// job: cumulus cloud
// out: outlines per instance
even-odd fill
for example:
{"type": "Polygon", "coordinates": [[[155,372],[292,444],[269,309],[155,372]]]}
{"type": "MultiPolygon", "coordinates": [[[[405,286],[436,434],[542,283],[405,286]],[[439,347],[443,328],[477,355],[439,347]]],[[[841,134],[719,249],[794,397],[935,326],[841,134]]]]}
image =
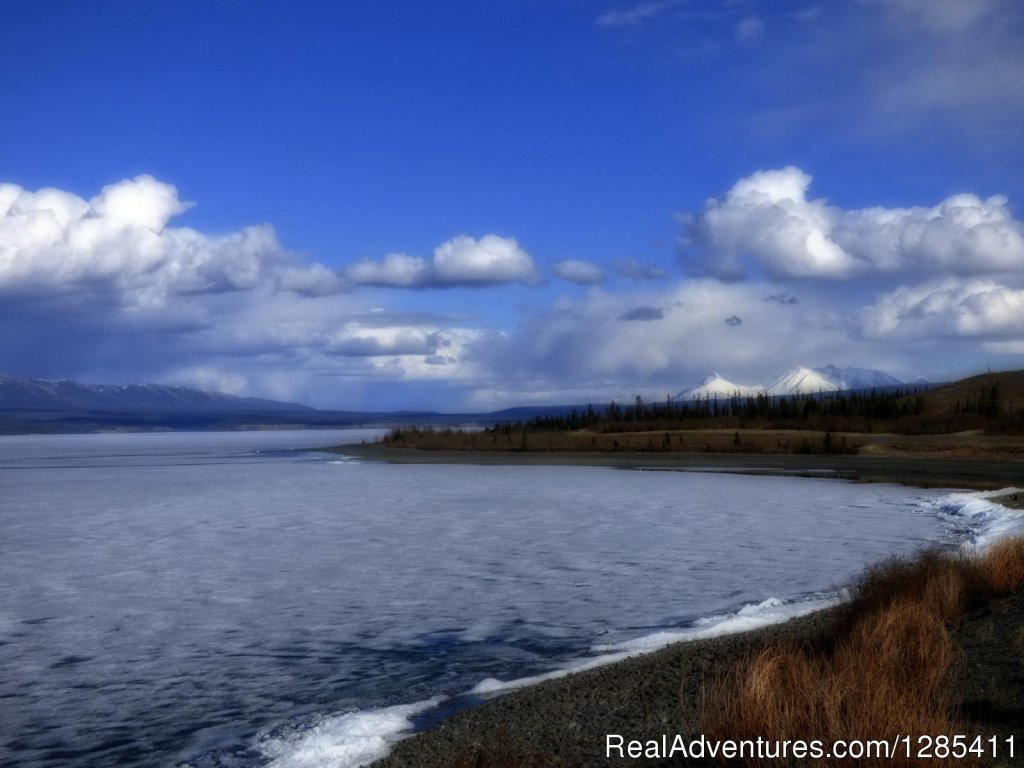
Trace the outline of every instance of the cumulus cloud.
{"type": "Polygon", "coordinates": [[[517,332],[502,338],[487,337],[485,345],[474,346],[474,360],[501,382],[502,396],[513,402],[529,393],[575,390],[581,399],[632,396],[639,393],[661,396],[695,383],[710,370],[721,370],[737,380],[759,381],[770,373],[833,358],[835,349],[846,349],[845,364],[876,365],[887,363],[863,341],[850,342],[845,312],[834,310],[828,303],[808,300],[795,307],[763,301],[765,288],[779,290],[779,286],[731,283],[706,278],[685,281],[660,291],[617,294],[595,289],[577,300],[562,299],[554,308],[529,318],[517,332]],[[725,306],[743,319],[743,334],[723,322],[725,306]],[[661,319],[651,322],[623,322],[623,317],[634,314],[661,319]],[[578,392],[585,384],[591,388],[591,396],[578,392]]]}
{"type": "Polygon", "coordinates": [[[599,267],[589,262],[578,260],[564,260],[556,263],[553,268],[554,274],[559,278],[582,285],[593,285],[602,283],[605,278],[603,270],[599,267]]]}
{"type": "Polygon", "coordinates": [[[358,285],[421,288],[459,285],[472,286],[538,281],[538,272],[530,256],[511,238],[486,235],[478,240],[461,234],[436,247],[431,260],[395,253],[376,261],[366,259],[350,266],[342,275],[320,264],[304,264],[280,245],[271,226],[264,224],[214,236],[190,228],[170,226],[170,221],[193,205],[179,199],[176,187],[145,175],[111,184],[90,201],[54,188],[32,192],[12,184],[0,184],[0,293],[103,294],[108,301],[125,306],[161,308],[178,296],[248,290],[269,281],[279,290],[306,296],[328,296],[358,285]]]}
{"type": "MultiPolygon", "coordinates": [[[[215,235],[172,225],[173,218],[190,208],[173,186],[142,175],[107,186],[91,200],[53,188],[32,192],[12,184],[0,184],[0,327],[5,328],[0,353],[9,369],[29,375],[78,377],[94,381],[159,381],[336,406],[357,406],[383,387],[418,382],[441,386],[465,380],[473,370],[466,351],[482,335],[466,319],[423,312],[376,311],[342,274],[283,249],[268,224],[215,235]]],[[[526,274],[524,255],[511,239],[458,237],[439,247],[429,268],[431,279],[462,282],[526,274]]],[[[402,259],[386,258],[377,267],[392,282],[418,278],[402,259]]]]}
{"type": "Polygon", "coordinates": [[[466,235],[459,235],[436,247],[431,260],[404,254],[389,254],[379,261],[365,259],[347,269],[346,276],[352,284],[399,288],[437,288],[457,286],[484,286],[511,283],[533,283],[538,281],[539,274],[531,257],[518,244],[515,239],[488,234],[478,240],[466,235]]]}
{"type": "Polygon", "coordinates": [[[306,266],[284,267],[277,276],[277,287],[281,290],[307,296],[325,296],[334,294],[344,289],[344,282],[336,272],[320,264],[314,264],[306,266]]]}
{"type": "Polygon", "coordinates": [[[504,238],[494,235],[487,235],[478,240],[461,234],[434,249],[433,268],[437,280],[446,284],[487,284],[515,282],[534,282],[538,276],[532,258],[511,238],[504,238]]]}
{"type": "Polygon", "coordinates": [[[986,337],[1024,336],[1024,289],[1011,287],[991,280],[977,279],[965,281],[946,279],[909,287],[903,287],[878,297],[875,302],[858,313],[860,328],[865,337],[893,339],[950,337],[986,337]]]}
{"type": "Polygon", "coordinates": [[[145,175],[106,186],[99,195],[89,200],[53,188],[32,192],[12,184],[0,184],[0,292],[103,293],[114,302],[131,306],[165,305],[174,296],[250,289],[287,258],[269,225],[254,226],[223,235],[210,236],[188,228],[168,227],[169,220],[192,205],[179,200],[176,188],[145,175]]]}
{"type": "Polygon", "coordinates": [[[710,200],[699,214],[682,217],[686,232],[684,262],[692,272],[711,274],[728,280],[746,277],[755,265],[776,277],[819,278],[844,278],[864,273],[945,272],[966,275],[1024,271],[1024,224],[1014,218],[1006,198],[998,195],[983,199],[970,193],[952,196],[931,207],[842,209],[822,199],[807,199],[811,176],[792,166],[779,170],[759,171],[737,182],[723,197],[710,200]]]}
{"type": "MultiPolygon", "coordinates": [[[[396,253],[337,271],[283,249],[267,224],[214,235],[172,224],[188,207],[172,186],[144,176],[111,185],[89,200],[53,188],[32,193],[14,185],[0,185],[0,353],[9,369],[41,376],[77,376],[96,381],[157,380],[346,408],[456,405],[473,399],[482,408],[503,404],[673,392],[717,368],[737,380],[756,381],[790,366],[822,363],[844,349],[842,364],[888,368],[895,375],[920,373],[912,361],[932,357],[936,343],[982,354],[1013,354],[1024,341],[1024,271],[1020,257],[1021,226],[1002,197],[953,196],[929,208],[845,210],[807,195],[811,178],[796,168],[754,173],[687,221],[696,271],[748,280],[702,277],[674,283],[632,283],[610,293],[596,287],[541,310],[527,310],[517,331],[486,328],[474,317],[429,312],[424,294],[387,293],[399,305],[381,306],[381,292],[358,289],[364,285],[419,288],[535,281],[538,273],[531,257],[511,238],[459,236],[439,245],[429,259],[396,253]],[[909,285],[921,273],[923,285],[909,285]]],[[[568,260],[553,266],[554,275],[595,285],[602,270],[587,262],[568,260]]],[[[623,258],[611,266],[620,275],[639,280],[666,279],[662,268],[623,258]]]]}
{"type": "Polygon", "coordinates": [[[400,288],[421,287],[431,282],[431,265],[423,258],[398,253],[386,255],[381,261],[365,259],[349,267],[346,271],[346,278],[354,284],[400,288]]]}

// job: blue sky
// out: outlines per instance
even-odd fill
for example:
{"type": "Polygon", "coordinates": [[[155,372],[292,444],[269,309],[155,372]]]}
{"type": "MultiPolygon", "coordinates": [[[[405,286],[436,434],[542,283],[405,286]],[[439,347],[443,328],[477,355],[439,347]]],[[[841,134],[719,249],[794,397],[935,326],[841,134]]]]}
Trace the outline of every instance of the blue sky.
{"type": "Polygon", "coordinates": [[[326,407],[475,409],[673,393],[715,369],[735,381],[754,384],[796,365],[861,365],[937,379],[1024,364],[1024,181],[1024,9],[1009,0],[850,0],[846,2],[710,0],[325,3],[245,2],[9,2],[0,34],[8,65],[0,113],[0,371],[110,383],[149,380],[299,400],[326,407]]]}

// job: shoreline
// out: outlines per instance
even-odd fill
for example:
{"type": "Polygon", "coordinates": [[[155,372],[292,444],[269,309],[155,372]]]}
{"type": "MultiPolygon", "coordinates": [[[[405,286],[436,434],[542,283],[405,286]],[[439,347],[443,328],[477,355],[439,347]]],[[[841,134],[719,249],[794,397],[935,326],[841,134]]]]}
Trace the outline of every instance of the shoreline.
{"type": "MultiPolygon", "coordinates": [[[[540,681],[419,722],[418,730],[393,744],[388,755],[370,764],[375,768],[450,768],[461,766],[626,766],[711,765],[699,760],[678,762],[605,756],[606,738],[610,733],[641,741],[698,737],[697,716],[702,687],[719,670],[761,647],[780,640],[809,645],[826,636],[839,622],[842,606],[832,606],[761,628],[708,638],[677,641],[666,647],[540,681]]],[[[1009,467],[993,466],[993,462],[950,462],[932,459],[875,459],[857,462],[858,457],[644,454],[504,454],[398,449],[372,443],[332,448],[333,453],[390,463],[549,466],[586,466],[655,471],[713,472],[834,478],[858,482],[891,482],[921,487],[966,488],[973,490],[1008,490],[986,499],[1011,509],[1024,510],[1024,493],[1011,482],[1021,477],[1021,463],[1009,462],[1009,467]]],[[[984,713],[973,725],[1006,732],[1006,722],[1024,721],[1024,682],[1018,672],[1020,661],[1013,653],[991,653],[991,639],[999,627],[1024,627],[1024,594],[1018,593],[963,619],[954,631],[960,643],[975,650],[965,663],[964,680],[957,695],[971,710],[984,713]],[[993,687],[992,680],[1012,681],[993,687]]]]}
{"type": "MultiPolygon", "coordinates": [[[[608,757],[605,752],[607,735],[615,734],[645,743],[681,736],[687,743],[700,737],[698,714],[704,684],[727,667],[759,649],[780,642],[809,647],[824,642],[844,619],[843,605],[839,604],[747,631],[675,642],[662,648],[511,690],[471,707],[458,709],[392,745],[390,754],[370,764],[374,768],[458,768],[465,766],[524,768],[551,766],[570,768],[625,766],[711,766],[712,761],[608,757]]],[[[970,738],[977,735],[1024,738],[1024,675],[1019,674],[1024,655],[1017,635],[1024,626],[1024,589],[988,601],[952,624],[951,633],[964,652],[954,694],[970,738]]],[[[1024,491],[1014,488],[1006,494],[986,498],[1010,509],[1024,510],[1024,491]]],[[[1013,765],[1004,758],[990,765],[1013,765]]]]}
{"type": "Polygon", "coordinates": [[[527,757],[525,765],[594,766],[661,765],[657,762],[604,757],[605,738],[609,733],[640,740],[695,736],[700,688],[724,662],[741,656],[764,643],[784,639],[810,643],[827,633],[838,621],[839,611],[832,607],[757,629],[710,638],[678,642],[663,648],[535,684],[490,698],[480,705],[455,712],[431,728],[395,743],[389,756],[371,764],[375,768],[451,768],[481,752],[507,752],[527,757]]]}
{"type": "Polygon", "coordinates": [[[831,478],[868,483],[893,483],[924,488],[943,488],[992,491],[1012,487],[1024,477],[1024,462],[1010,460],[956,459],[931,457],[715,453],[607,452],[528,452],[458,451],[399,448],[377,443],[359,443],[309,449],[367,460],[398,464],[429,464],[597,467],[635,470],[731,473],[761,475],[831,478]]]}

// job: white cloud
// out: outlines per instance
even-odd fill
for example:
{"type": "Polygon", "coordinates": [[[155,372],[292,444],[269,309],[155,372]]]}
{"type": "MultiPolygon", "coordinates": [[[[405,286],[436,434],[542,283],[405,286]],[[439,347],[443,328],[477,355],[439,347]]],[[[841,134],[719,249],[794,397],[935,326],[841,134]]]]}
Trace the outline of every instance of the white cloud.
{"type": "MultiPolygon", "coordinates": [[[[1024,270],[1021,259],[1021,226],[1002,197],[953,196],[931,208],[845,210],[807,196],[811,177],[795,168],[754,173],[689,220],[692,238],[703,246],[703,271],[729,276],[749,275],[747,283],[694,278],[680,284],[636,283],[616,294],[594,288],[526,318],[516,333],[479,329],[469,317],[429,312],[426,295],[385,294],[401,305],[380,307],[382,292],[359,291],[360,284],[419,288],[535,281],[539,277],[532,258],[511,238],[458,236],[438,246],[429,259],[399,254],[354,263],[340,273],[286,251],[266,224],[213,236],[171,224],[187,207],[173,187],[146,177],[118,182],[90,201],[53,188],[32,193],[14,185],[0,185],[0,326],[5,330],[4,358],[9,369],[46,351],[44,376],[85,376],[95,381],[159,380],[344,408],[474,403],[488,407],[487,396],[506,398],[505,403],[599,399],[676,391],[714,368],[737,380],[755,381],[793,365],[864,365],[916,376],[913,362],[934,357],[936,344],[976,354],[1014,354],[1024,339],[1024,270]],[[883,275],[893,286],[921,272],[944,278],[870,297],[883,275]],[[849,282],[808,278],[866,276],[849,282]]],[[[588,262],[567,260],[553,266],[555,276],[594,283],[603,271],[588,262]]],[[[630,259],[612,263],[617,274],[639,279],[667,278],[664,269],[630,259]]]]}
{"type": "Polygon", "coordinates": [[[226,235],[208,236],[191,229],[167,227],[169,220],[192,205],[179,200],[175,188],[144,175],[104,187],[100,194],[88,201],[57,189],[44,189],[34,193],[10,184],[0,186],[0,293],[32,291],[47,293],[89,292],[104,293],[123,306],[162,306],[173,296],[253,288],[269,270],[287,258],[269,225],[249,227],[226,235]]]}
{"type": "Polygon", "coordinates": [[[951,278],[909,287],[903,287],[877,298],[873,304],[860,310],[858,316],[861,332],[868,338],[900,339],[958,337],[989,337],[1024,336],[1024,289],[1014,288],[992,280],[977,279],[964,281],[951,278]]]}
{"type": "Polygon", "coordinates": [[[344,289],[344,283],[337,273],[320,264],[313,264],[306,266],[285,267],[281,270],[277,277],[277,286],[279,290],[287,291],[306,296],[324,296],[334,294],[344,289]]]}
{"type": "MultiPolygon", "coordinates": [[[[11,184],[0,185],[0,327],[4,328],[3,357],[8,368],[31,375],[83,377],[95,381],[162,381],[343,407],[346,396],[363,402],[384,383],[461,382],[476,370],[467,359],[467,349],[482,333],[461,319],[429,313],[376,312],[342,276],[322,264],[307,262],[282,248],[268,224],[215,235],[169,224],[191,205],[180,200],[175,188],[145,175],[110,185],[90,201],[54,188],[32,192],[11,184]]],[[[513,240],[489,236],[478,240],[460,236],[439,247],[433,262],[419,270],[416,260],[392,256],[364,268],[391,282],[424,279],[468,283],[536,275],[533,264],[513,240]]]]}
{"type": "Polygon", "coordinates": [[[538,278],[538,273],[530,256],[512,239],[489,234],[477,240],[465,235],[459,235],[434,249],[433,268],[436,280],[445,284],[491,284],[515,282],[535,282],[538,278]]]}
{"type": "Polygon", "coordinates": [[[346,278],[356,285],[365,285],[406,288],[426,285],[431,279],[431,265],[422,258],[397,253],[387,255],[380,261],[364,259],[346,269],[346,278]]]}
{"type": "Polygon", "coordinates": [[[343,327],[325,335],[323,350],[328,354],[338,354],[351,357],[366,357],[420,355],[434,355],[447,341],[443,333],[436,329],[427,327],[368,327],[355,323],[347,323],[343,327]]]}
{"type": "Polygon", "coordinates": [[[1005,197],[996,195],[984,200],[972,194],[955,195],[931,207],[845,210],[829,204],[825,199],[807,199],[811,177],[796,167],[758,172],[737,182],[724,197],[710,200],[699,214],[682,217],[687,232],[686,246],[696,246],[700,253],[685,256],[690,269],[730,279],[745,277],[755,265],[778,277],[843,278],[865,273],[940,272],[967,275],[1024,271],[1024,224],[1014,218],[1005,197]]]}
{"type": "Polygon", "coordinates": [[[179,201],[176,188],[144,175],[129,181],[124,181],[104,187],[100,195],[89,202],[92,212],[105,221],[106,226],[113,229],[142,227],[157,232],[162,231],[170,219],[192,207],[193,203],[179,201]]]}
{"type": "Polygon", "coordinates": [[[571,259],[560,261],[554,265],[553,271],[556,276],[562,279],[582,285],[593,285],[602,283],[605,278],[603,270],[599,267],[589,262],[571,259]]]}
{"type": "Polygon", "coordinates": [[[759,171],[737,182],[723,199],[709,200],[703,212],[685,220],[689,239],[713,257],[701,265],[712,274],[730,279],[745,276],[744,257],[750,254],[775,275],[844,277],[854,271],[855,263],[851,256],[842,251],[829,237],[832,226],[830,211],[823,201],[807,201],[804,194],[812,178],[796,168],[790,167],[777,171],[759,171]]]}
{"type": "Polygon", "coordinates": [[[345,275],[352,284],[400,288],[436,288],[456,286],[483,286],[510,283],[533,283],[539,280],[539,274],[531,258],[518,244],[515,239],[488,234],[478,240],[466,235],[459,235],[435,247],[432,260],[402,254],[391,254],[378,261],[365,259],[348,268],[345,275]]]}
{"type": "Polygon", "coordinates": [[[711,279],[688,280],[662,291],[614,294],[594,289],[578,300],[563,299],[550,310],[532,317],[518,332],[503,339],[489,339],[475,350],[483,368],[493,373],[503,391],[523,393],[578,389],[586,382],[596,398],[619,396],[623,390],[661,396],[698,381],[709,369],[727,371],[733,378],[757,381],[767,375],[796,365],[823,364],[832,359],[836,348],[845,348],[845,364],[875,364],[879,356],[867,353],[862,345],[850,345],[846,317],[827,303],[807,300],[798,305],[764,302],[765,290],[779,292],[780,286],[749,283],[724,283],[711,279]],[[741,325],[726,324],[723,319],[733,316],[744,318],[741,325]]]}

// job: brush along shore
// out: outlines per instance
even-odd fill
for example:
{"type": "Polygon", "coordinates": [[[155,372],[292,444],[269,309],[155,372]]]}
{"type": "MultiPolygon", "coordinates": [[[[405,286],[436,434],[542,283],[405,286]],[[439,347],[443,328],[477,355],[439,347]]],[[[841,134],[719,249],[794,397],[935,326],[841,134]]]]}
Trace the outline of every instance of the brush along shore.
{"type": "Polygon", "coordinates": [[[849,432],[807,429],[767,429],[751,428],[705,429],[701,428],[616,431],[577,430],[573,431],[478,431],[455,428],[408,427],[392,429],[382,442],[385,447],[426,451],[497,453],[560,453],[587,452],[611,454],[636,452],[647,454],[719,454],[821,456],[909,457],[1024,461],[1024,436],[989,434],[973,431],[944,434],[909,435],[890,433],[849,432]]]}
{"type": "Polygon", "coordinates": [[[1024,474],[1024,461],[1010,458],[949,456],[938,453],[925,454],[866,452],[862,455],[836,454],[787,455],[699,452],[623,451],[611,452],[579,451],[527,451],[523,452],[425,449],[398,447],[388,443],[363,443],[328,447],[321,450],[355,458],[401,464],[540,465],[563,466],[598,466],[611,468],[671,471],[708,471],[753,474],[829,477],[866,482],[888,482],[934,488],[968,488],[980,490],[995,490],[1019,483],[1024,474]]]}

